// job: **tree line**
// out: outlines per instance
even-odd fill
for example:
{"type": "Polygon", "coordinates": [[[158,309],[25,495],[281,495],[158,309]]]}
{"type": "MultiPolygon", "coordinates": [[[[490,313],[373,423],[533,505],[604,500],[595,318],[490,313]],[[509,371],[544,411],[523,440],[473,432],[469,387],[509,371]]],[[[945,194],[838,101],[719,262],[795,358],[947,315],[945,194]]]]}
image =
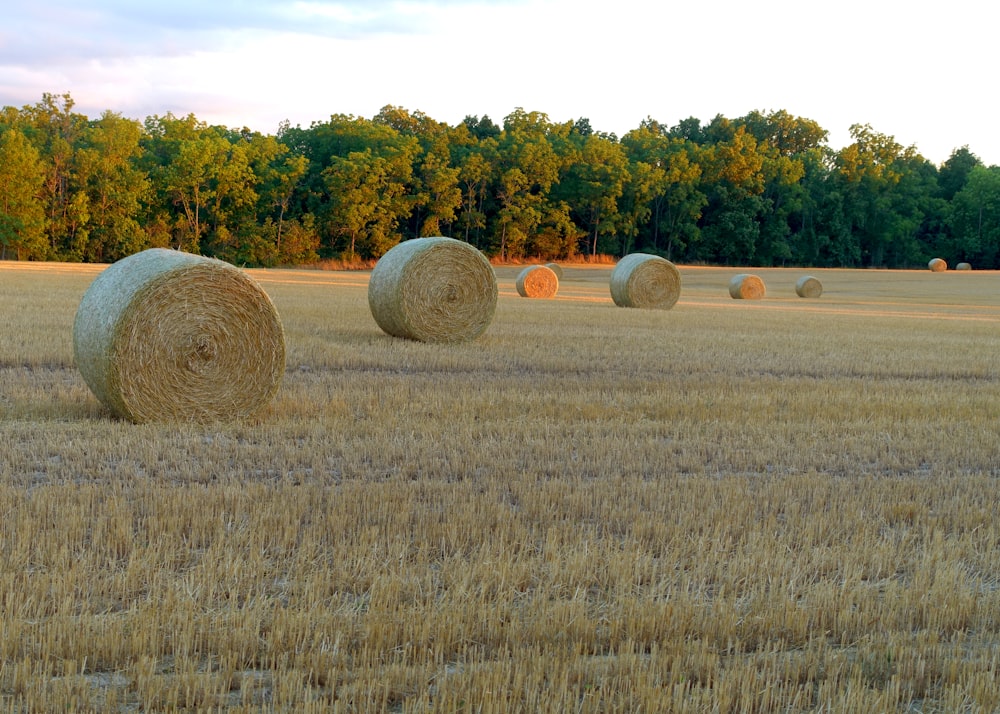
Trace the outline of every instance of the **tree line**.
{"type": "Polygon", "coordinates": [[[498,125],[487,116],[468,116],[455,127],[390,104],[370,119],[338,114],[304,128],[283,123],[275,135],[208,125],[193,116],[149,116],[142,123],[107,110],[95,120],[75,112],[72,96],[46,94],[36,105],[0,109],[0,259],[109,262],[150,247],[171,247],[253,266],[297,265],[332,258],[348,261],[378,258],[401,240],[437,234],[461,239],[502,260],[553,260],[644,251],[682,263],[772,266],[861,267],[914,267],[936,256],[982,268],[1000,268],[1000,166],[986,166],[964,145],[939,166],[866,124],[850,127],[851,143],[838,151],[827,146],[828,133],[817,122],[780,111],[751,113],[732,120],[719,115],[707,123],[689,117],[670,127],[650,118],[621,137],[593,129],[587,119],[554,123],[543,113],[517,108],[498,125]]]}

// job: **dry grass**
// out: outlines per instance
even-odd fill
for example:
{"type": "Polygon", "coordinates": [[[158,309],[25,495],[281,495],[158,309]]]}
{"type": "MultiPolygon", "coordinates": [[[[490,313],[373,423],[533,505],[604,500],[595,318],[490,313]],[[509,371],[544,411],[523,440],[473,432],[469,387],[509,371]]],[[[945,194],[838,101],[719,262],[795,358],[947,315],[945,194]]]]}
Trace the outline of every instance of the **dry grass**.
{"type": "Polygon", "coordinates": [[[108,418],[72,365],[72,315],[95,270],[0,264],[0,298],[9,311],[0,342],[0,537],[5,566],[0,573],[0,709],[12,711],[504,711],[989,712],[1000,708],[998,619],[1000,612],[997,425],[1000,415],[998,274],[819,270],[824,301],[805,303],[795,296],[793,271],[757,270],[775,288],[764,302],[732,302],[725,270],[681,267],[685,291],[672,311],[620,311],[607,295],[610,266],[566,266],[557,299],[522,301],[513,287],[519,267],[497,268],[500,296],[492,328],[473,344],[437,345],[391,338],[378,329],[367,309],[365,274],[306,271],[253,271],[282,314],[288,343],[287,375],[275,400],[259,419],[217,427],[136,425],[108,418]]]}

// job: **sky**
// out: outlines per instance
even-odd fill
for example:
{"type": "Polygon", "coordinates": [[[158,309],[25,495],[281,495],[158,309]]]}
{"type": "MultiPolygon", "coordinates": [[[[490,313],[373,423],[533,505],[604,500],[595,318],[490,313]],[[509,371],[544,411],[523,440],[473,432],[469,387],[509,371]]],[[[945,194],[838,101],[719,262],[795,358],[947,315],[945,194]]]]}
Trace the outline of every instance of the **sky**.
{"type": "Polygon", "coordinates": [[[1000,126],[997,121],[994,39],[1000,5],[973,0],[942,2],[882,0],[610,0],[309,0],[6,0],[0,26],[0,107],[34,105],[47,93],[72,95],[75,111],[95,119],[108,110],[139,121],[153,115],[195,116],[203,122],[276,134],[283,119],[305,128],[338,113],[370,118],[389,104],[456,126],[468,115],[489,117],[499,125],[515,108],[545,113],[553,123],[588,118],[593,129],[623,135],[649,117],[669,127],[690,116],[707,123],[718,114],[733,119],[753,111],[783,111],[815,121],[829,132],[829,145],[836,150],[850,143],[850,125],[867,124],[939,165],[964,145],[988,165],[1000,165],[1000,126]]]}

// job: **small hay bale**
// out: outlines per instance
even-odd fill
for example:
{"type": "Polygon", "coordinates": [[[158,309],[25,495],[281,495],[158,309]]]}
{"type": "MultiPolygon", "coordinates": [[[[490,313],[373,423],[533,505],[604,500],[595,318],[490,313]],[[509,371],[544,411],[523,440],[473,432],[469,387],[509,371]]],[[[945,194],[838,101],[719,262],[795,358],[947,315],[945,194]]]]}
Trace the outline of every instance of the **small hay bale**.
{"type": "Polygon", "coordinates": [[[285,338],[279,315],[266,293],[245,272],[225,262],[168,249],[148,249],[114,263],[97,276],[83,296],[73,324],[74,360],[90,390],[115,415],[137,423],[181,421],[208,422],[246,418],[257,414],[276,394],[285,370],[285,338]]]}
{"type": "Polygon", "coordinates": [[[558,264],[553,262],[551,263],[546,263],[545,266],[546,267],[553,271],[558,279],[561,280],[563,276],[563,272],[562,267],[558,264]]]}
{"type": "Polygon", "coordinates": [[[490,324],[494,316],[498,293],[495,273],[485,256],[473,246],[460,240],[443,237],[409,239],[395,246],[380,259],[372,271],[368,292],[369,307],[376,322],[383,331],[393,336],[433,343],[451,343],[471,340],[479,336],[490,324]]]}
{"type": "Polygon", "coordinates": [[[729,290],[730,296],[734,299],[744,299],[753,300],[765,298],[766,288],[762,279],[756,275],[750,274],[738,274],[731,279],[729,285],[729,290]]]}
{"type": "Polygon", "coordinates": [[[817,298],[821,296],[823,289],[822,283],[817,278],[810,276],[802,276],[796,283],[795,288],[796,294],[802,298],[817,298]]]}
{"type": "Polygon", "coordinates": [[[933,272],[942,272],[947,271],[948,267],[946,262],[942,259],[938,258],[932,258],[928,264],[928,268],[933,272]]]}
{"type": "Polygon", "coordinates": [[[555,272],[546,266],[536,265],[526,267],[518,276],[515,284],[517,292],[521,297],[538,298],[550,298],[555,296],[558,290],[559,279],[555,272]]]}
{"type": "Polygon", "coordinates": [[[960,262],[955,266],[955,270],[962,271],[968,271],[972,270],[971,264],[967,262],[960,262]]]}
{"type": "Polygon", "coordinates": [[[610,293],[615,304],[622,307],[644,308],[669,310],[677,303],[681,289],[681,276],[675,265],[664,258],[655,255],[640,253],[634,253],[621,258],[613,269],[610,279],[610,293]]]}

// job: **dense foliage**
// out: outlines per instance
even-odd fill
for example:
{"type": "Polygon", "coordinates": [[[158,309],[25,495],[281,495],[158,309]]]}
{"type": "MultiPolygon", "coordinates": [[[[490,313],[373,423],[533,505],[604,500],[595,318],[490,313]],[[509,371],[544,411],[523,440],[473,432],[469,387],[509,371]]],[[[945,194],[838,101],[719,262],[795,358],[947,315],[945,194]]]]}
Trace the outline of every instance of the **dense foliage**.
{"type": "Polygon", "coordinates": [[[852,144],[835,151],[827,145],[827,132],[815,122],[779,111],[728,119],[719,115],[706,125],[692,117],[669,127],[650,118],[622,137],[594,130],[587,119],[553,124],[544,113],[515,110],[498,126],[488,117],[469,116],[455,127],[390,105],[370,119],[338,114],[305,128],[284,124],[274,136],[204,124],[194,117],[151,116],[141,123],[106,110],[98,120],[74,112],[71,96],[46,94],[37,105],[0,109],[0,258],[108,262],[149,247],[169,246],[248,265],[303,264],[326,258],[377,258],[402,239],[441,234],[462,239],[501,259],[566,259],[581,255],[623,255],[640,249],[684,263],[903,267],[920,265],[935,256],[981,268],[1000,268],[1000,167],[985,165],[964,146],[939,167],[868,125],[851,126],[852,144]]]}

